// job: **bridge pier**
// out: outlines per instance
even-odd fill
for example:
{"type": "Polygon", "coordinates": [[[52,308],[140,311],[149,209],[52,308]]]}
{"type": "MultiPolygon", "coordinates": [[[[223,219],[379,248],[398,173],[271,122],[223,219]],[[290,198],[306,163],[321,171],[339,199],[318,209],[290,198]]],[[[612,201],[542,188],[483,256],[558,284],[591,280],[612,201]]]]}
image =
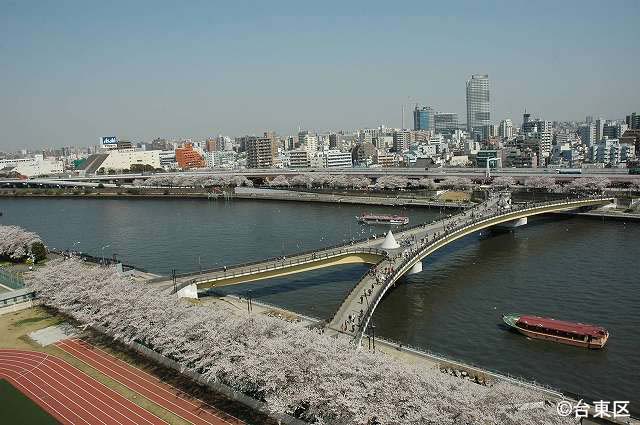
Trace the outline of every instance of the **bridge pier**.
{"type": "Polygon", "coordinates": [[[419,273],[423,271],[423,266],[422,261],[417,261],[412,267],[406,274],[409,275],[415,274],[419,273]]]}
{"type": "Polygon", "coordinates": [[[189,285],[184,287],[177,291],[177,294],[178,298],[187,298],[198,299],[198,293],[197,284],[193,283],[189,285]]]}

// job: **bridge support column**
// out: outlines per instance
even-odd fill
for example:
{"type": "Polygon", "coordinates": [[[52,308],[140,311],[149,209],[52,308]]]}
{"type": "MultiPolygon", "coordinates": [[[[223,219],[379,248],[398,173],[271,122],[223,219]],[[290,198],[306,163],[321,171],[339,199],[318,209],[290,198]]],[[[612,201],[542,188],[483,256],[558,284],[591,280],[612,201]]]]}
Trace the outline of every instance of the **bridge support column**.
{"type": "Polygon", "coordinates": [[[178,298],[187,298],[198,299],[198,295],[197,286],[194,282],[193,284],[187,286],[177,291],[178,298]]]}
{"type": "Polygon", "coordinates": [[[417,261],[413,266],[407,273],[407,275],[410,275],[419,273],[423,271],[423,266],[422,261],[417,261]]]}
{"type": "Polygon", "coordinates": [[[494,226],[496,229],[511,230],[516,228],[522,226],[526,225],[528,223],[527,217],[522,218],[502,223],[495,226],[494,226]]]}

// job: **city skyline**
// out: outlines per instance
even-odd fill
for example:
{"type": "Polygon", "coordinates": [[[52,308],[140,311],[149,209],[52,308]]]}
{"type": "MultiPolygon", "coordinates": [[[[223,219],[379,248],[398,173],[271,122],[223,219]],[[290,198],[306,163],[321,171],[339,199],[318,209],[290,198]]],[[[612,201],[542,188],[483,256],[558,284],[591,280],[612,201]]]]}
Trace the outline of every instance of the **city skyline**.
{"type": "Polygon", "coordinates": [[[49,146],[83,146],[95,143],[99,136],[110,135],[142,141],[160,137],[204,138],[221,133],[230,135],[261,134],[265,129],[293,135],[298,127],[321,130],[401,126],[401,109],[404,105],[405,127],[411,128],[411,110],[415,103],[431,106],[437,111],[455,113],[466,122],[465,83],[473,74],[489,74],[493,125],[508,117],[518,126],[524,109],[546,120],[583,120],[586,114],[616,120],[635,110],[638,87],[633,82],[633,72],[639,64],[638,46],[628,41],[637,38],[640,7],[636,2],[616,2],[616,26],[603,31],[593,31],[598,22],[597,3],[564,3],[549,11],[539,7],[522,17],[516,4],[509,11],[497,4],[460,4],[387,10],[382,4],[367,4],[366,16],[361,16],[358,5],[301,6],[282,2],[268,10],[242,5],[154,7],[141,3],[125,8],[103,5],[2,3],[2,69],[0,111],[3,133],[0,143],[3,150],[49,146]]]}

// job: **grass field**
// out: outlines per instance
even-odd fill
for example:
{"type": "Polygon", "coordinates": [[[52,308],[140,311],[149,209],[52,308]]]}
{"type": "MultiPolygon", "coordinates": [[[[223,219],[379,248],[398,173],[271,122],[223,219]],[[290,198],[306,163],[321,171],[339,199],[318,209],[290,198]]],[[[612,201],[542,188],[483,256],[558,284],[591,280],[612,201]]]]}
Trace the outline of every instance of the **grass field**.
{"type": "Polygon", "coordinates": [[[0,406],[9,407],[2,409],[2,423],[13,424],[54,425],[60,423],[37,405],[37,404],[27,397],[5,380],[0,379],[0,406]]]}
{"type": "Polygon", "coordinates": [[[442,201],[451,202],[465,202],[471,200],[471,194],[467,192],[453,191],[447,191],[439,196],[438,199],[442,201]]]}

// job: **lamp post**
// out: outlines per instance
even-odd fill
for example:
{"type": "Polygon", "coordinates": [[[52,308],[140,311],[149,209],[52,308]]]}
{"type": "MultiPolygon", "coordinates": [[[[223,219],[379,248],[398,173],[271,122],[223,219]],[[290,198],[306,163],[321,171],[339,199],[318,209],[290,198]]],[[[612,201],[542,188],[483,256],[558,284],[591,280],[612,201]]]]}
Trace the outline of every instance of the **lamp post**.
{"type": "Polygon", "coordinates": [[[106,248],[110,247],[110,244],[108,244],[102,247],[101,248],[102,265],[105,265],[104,250],[106,248]]]}
{"type": "Polygon", "coordinates": [[[371,325],[372,333],[372,340],[373,352],[375,352],[375,324],[373,324],[371,325]]]}

